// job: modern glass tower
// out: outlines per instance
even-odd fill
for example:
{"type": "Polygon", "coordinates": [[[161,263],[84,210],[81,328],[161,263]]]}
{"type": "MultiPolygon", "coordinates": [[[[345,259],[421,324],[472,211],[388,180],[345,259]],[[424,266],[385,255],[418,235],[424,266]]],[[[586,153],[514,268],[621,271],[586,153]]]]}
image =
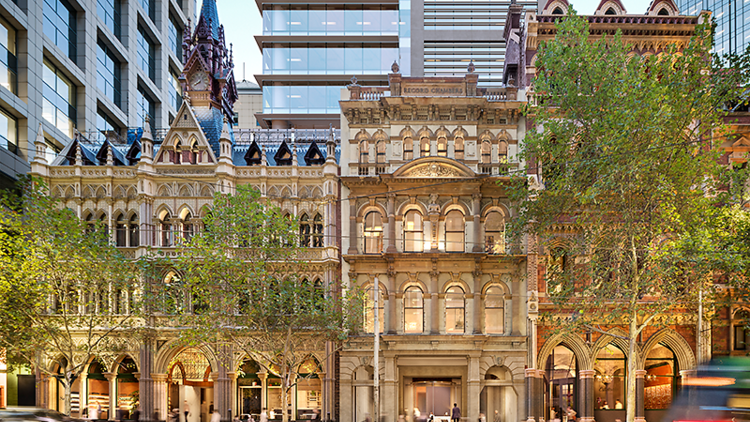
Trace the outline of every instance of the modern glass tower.
{"type": "Polygon", "coordinates": [[[712,16],[716,21],[715,44],[714,51],[721,54],[732,53],[740,53],[744,52],[750,40],[750,3],[740,0],[675,0],[681,14],[689,15],[698,15],[703,10],[712,11],[712,16]]]}

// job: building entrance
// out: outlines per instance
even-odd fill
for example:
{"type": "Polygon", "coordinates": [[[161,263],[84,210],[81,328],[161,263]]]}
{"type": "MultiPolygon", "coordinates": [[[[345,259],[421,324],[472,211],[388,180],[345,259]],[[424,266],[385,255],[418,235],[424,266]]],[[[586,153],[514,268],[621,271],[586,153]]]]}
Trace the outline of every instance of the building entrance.
{"type": "Polygon", "coordinates": [[[450,412],[452,408],[451,396],[451,391],[453,384],[451,380],[447,379],[439,380],[414,380],[414,392],[415,416],[421,416],[425,420],[431,413],[437,418],[442,420],[446,418],[450,419],[450,412]]]}

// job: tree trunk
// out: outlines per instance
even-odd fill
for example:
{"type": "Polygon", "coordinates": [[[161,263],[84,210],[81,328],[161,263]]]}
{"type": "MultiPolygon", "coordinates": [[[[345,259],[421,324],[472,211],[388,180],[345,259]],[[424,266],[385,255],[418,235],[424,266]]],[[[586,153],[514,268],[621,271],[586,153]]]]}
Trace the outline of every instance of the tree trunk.
{"type": "Polygon", "coordinates": [[[64,414],[70,417],[71,411],[71,397],[72,383],[71,378],[67,370],[65,374],[65,379],[63,383],[64,387],[64,414]]]}
{"type": "Polygon", "coordinates": [[[281,399],[282,401],[281,405],[282,411],[282,422],[289,422],[288,411],[288,399],[289,379],[289,375],[285,364],[282,371],[282,395],[281,399]]]}
{"type": "Polygon", "coordinates": [[[627,395],[625,399],[627,404],[626,409],[626,422],[635,422],[636,404],[636,374],[637,352],[637,346],[636,342],[637,336],[637,321],[635,309],[633,310],[630,323],[629,332],[629,347],[627,363],[626,382],[626,387],[627,395]]]}

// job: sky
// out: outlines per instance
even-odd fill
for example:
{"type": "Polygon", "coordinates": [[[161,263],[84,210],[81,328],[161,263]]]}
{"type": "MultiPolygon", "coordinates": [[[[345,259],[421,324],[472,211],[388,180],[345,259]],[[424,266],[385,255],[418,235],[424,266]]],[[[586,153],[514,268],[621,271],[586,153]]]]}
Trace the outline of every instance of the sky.
{"type": "MultiPolygon", "coordinates": [[[[255,1],[251,0],[217,0],[219,19],[224,26],[226,41],[233,44],[235,71],[236,80],[240,81],[244,79],[256,83],[253,75],[262,73],[262,55],[253,36],[262,34],[262,18],[255,1]]],[[[621,0],[629,14],[644,14],[651,0],[621,0]]],[[[592,14],[601,0],[569,0],[580,14],[592,14]]],[[[198,14],[203,0],[198,0],[198,14]]]]}

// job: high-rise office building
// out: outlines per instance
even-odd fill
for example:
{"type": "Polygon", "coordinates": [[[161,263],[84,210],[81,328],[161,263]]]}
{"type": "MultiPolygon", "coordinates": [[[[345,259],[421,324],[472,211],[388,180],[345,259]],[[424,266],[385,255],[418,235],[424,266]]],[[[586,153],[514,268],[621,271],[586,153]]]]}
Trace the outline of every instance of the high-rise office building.
{"type": "MultiPolygon", "coordinates": [[[[358,85],[384,85],[393,63],[397,61],[401,74],[415,76],[463,76],[469,63],[473,60],[481,85],[501,85],[505,50],[503,31],[508,8],[514,0],[390,0],[374,3],[363,0],[296,3],[290,0],[263,0],[258,2],[263,16],[263,34],[255,38],[263,53],[263,73],[255,76],[263,91],[263,112],[258,115],[259,124],[264,127],[285,128],[291,126],[303,128],[337,126],[341,89],[350,83],[352,76],[356,76],[358,85]]],[[[533,0],[519,0],[517,4],[536,10],[537,2],[533,0]]]]}
{"type": "Polygon", "coordinates": [[[681,13],[688,15],[699,15],[702,10],[712,11],[712,16],[716,21],[714,52],[723,54],[744,52],[750,40],[750,7],[746,2],[727,0],[676,0],[676,5],[681,13]]]}
{"type": "Polygon", "coordinates": [[[18,174],[27,172],[35,152],[33,144],[41,128],[47,147],[47,162],[80,131],[81,140],[105,137],[124,142],[129,128],[142,126],[145,115],[151,115],[153,127],[166,127],[176,113],[181,101],[181,90],[178,76],[182,70],[182,34],[196,8],[196,0],[0,0],[0,144],[0,187],[9,187],[18,174]]]}

